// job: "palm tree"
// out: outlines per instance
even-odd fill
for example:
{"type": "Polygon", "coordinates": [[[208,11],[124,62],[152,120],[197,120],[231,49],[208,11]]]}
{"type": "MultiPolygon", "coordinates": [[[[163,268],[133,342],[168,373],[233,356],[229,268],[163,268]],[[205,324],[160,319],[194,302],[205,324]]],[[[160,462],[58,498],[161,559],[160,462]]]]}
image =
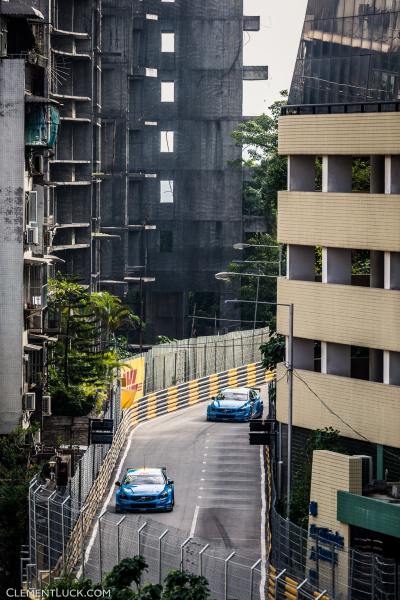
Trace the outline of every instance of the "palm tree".
{"type": "Polygon", "coordinates": [[[103,340],[108,347],[111,343],[115,343],[116,339],[116,332],[123,327],[137,328],[140,324],[140,318],[133,313],[130,308],[122,304],[122,300],[106,291],[93,293],[90,297],[95,311],[101,323],[103,340]]]}

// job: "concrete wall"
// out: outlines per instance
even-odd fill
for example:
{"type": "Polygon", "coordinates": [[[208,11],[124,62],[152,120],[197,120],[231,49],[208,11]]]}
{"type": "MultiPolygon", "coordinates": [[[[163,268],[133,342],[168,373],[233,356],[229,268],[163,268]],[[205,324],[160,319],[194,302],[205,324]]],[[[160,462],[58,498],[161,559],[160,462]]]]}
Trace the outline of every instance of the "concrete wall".
{"type": "MultiPolygon", "coordinates": [[[[281,278],[278,282],[278,298],[280,303],[294,303],[294,336],[303,338],[384,350],[400,351],[400,292],[396,290],[388,290],[347,285],[289,280],[281,278]]],[[[288,335],[288,317],[286,307],[278,307],[277,329],[280,333],[288,335]]]]}
{"type": "Polygon", "coordinates": [[[283,116],[279,118],[279,150],[280,154],[293,155],[299,154],[306,155],[363,155],[370,156],[372,150],[375,155],[397,155],[400,142],[400,125],[397,112],[391,113],[363,113],[323,115],[283,116]]]}
{"type": "MultiPolygon", "coordinates": [[[[337,533],[344,537],[344,547],[348,549],[350,532],[349,526],[337,521],[337,491],[342,490],[357,494],[362,494],[362,461],[360,457],[343,455],[335,452],[320,450],[313,452],[312,476],[310,496],[310,500],[317,503],[318,514],[314,517],[310,515],[309,520],[309,526],[313,525],[317,527],[330,529],[333,534],[337,533]]],[[[348,598],[347,582],[348,578],[348,553],[336,549],[337,563],[335,571],[335,599],[344,600],[348,598]]],[[[330,587],[332,583],[332,564],[319,560],[318,568],[321,588],[330,587]]],[[[309,551],[308,556],[308,568],[316,571],[316,561],[311,560],[309,551]]],[[[309,547],[315,546],[314,542],[309,542],[309,547]]],[[[332,547],[326,546],[331,551],[332,547]]]]}
{"type": "MultiPolygon", "coordinates": [[[[400,386],[304,370],[295,369],[294,386],[293,422],[295,426],[311,430],[332,427],[339,430],[342,436],[355,439],[366,439],[373,443],[399,448],[400,444],[399,432],[400,428],[400,386]],[[336,415],[342,417],[346,423],[339,419],[336,415]]],[[[277,379],[277,420],[287,424],[287,386],[284,365],[279,365],[277,379]]]]}
{"type": "Polygon", "coordinates": [[[384,194],[379,195],[375,194],[302,192],[280,192],[279,197],[278,222],[278,239],[283,243],[358,249],[384,250],[398,252],[400,248],[400,228],[393,227],[393,223],[400,222],[400,196],[384,194]]]}
{"type": "Polygon", "coordinates": [[[0,434],[7,433],[20,423],[22,411],[21,397],[22,393],[23,339],[23,242],[24,220],[24,168],[25,146],[24,132],[25,114],[24,96],[25,86],[25,60],[9,59],[0,62],[0,137],[1,141],[0,178],[0,356],[0,434]]]}

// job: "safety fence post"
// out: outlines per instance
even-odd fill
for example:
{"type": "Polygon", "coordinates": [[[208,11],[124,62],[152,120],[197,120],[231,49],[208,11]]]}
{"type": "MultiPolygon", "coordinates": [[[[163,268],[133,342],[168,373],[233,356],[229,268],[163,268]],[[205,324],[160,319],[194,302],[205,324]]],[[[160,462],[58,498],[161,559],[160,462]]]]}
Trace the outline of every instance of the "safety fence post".
{"type": "Polygon", "coordinates": [[[159,575],[158,579],[160,585],[162,582],[162,541],[164,537],[168,534],[169,530],[167,528],[159,537],[159,575]]]}
{"type": "Polygon", "coordinates": [[[47,500],[47,534],[48,556],[48,565],[49,579],[49,583],[51,583],[51,575],[52,577],[51,570],[51,522],[50,507],[50,503],[53,497],[56,495],[57,491],[55,489],[49,496],[47,500]]]}
{"type": "Polygon", "coordinates": [[[36,576],[37,576],[38,554],[37,532],[37,521],[36,500],[36,494],[44,487],[41,485],[34,491],[33,496],[33,508],[34,530],[34,549],[35,547],[34,556],[34,564],[36,568],[36,576]]]}
{"type": "Polygon", "coordinates": [[[296,587],[297,597],[298,598],[300,598],[300,594],[299,593],[306,584],[308,581],[308,579],[306,578],[296,587]]]}
{"type": "Polygon", "coordinates": [[[316,600],[321,600],[323,597],[327,592],[326,588],[325,590],[318,595],[315,599],[316,600]]]}
{"type": "Polygon", "coordinates": [[[67,501],[71,498],[69,494],[64,500],[61,505],[61,516],[62,538],[62,565],[64,571],[65,569],[65,522],[64,507],[67,501]]]}
{"type": "Polygon", "coordinates": [[[137,532],[138,534],[138,540],[137,553],[139,557],[141,554],[140,549],[141,551],[141,534],[144,529],[147,525],[147,522],[146,522],[140,527],[139,528],[137,532]]]}
{"type": "Polygon", "coordinates": [[[224,567],[224,600],[228,600],[228,568],[230,560],[234,557],[236,553],[232,552],[225,560],[224,567]]]}
{"type": "Polygon", "coordinates": [[[80,520],[81,550],[81,560],[82,564],[81,573],[81,578],[84,579],[85,577],[85,556],[84,535],[84,514],[87,507],[83,506],[81,509],[80,516],[80,520]]]}
{"type": "Polygon", "coordinates": [[[203,555],[205,551],[209,548],[209,544],[207,544],[200,550],[199,555],[199,575],[202,576],[203,576],[203,555]]]}
{"type": "Polygon", "coordinates": [[[280,580],[286,572],[286,569],[283,569],[275,578],[275,592],[274,594],[275,600],[278,600],[279,596],[279,584],[280,580]]]}
{"type": "Polygon", "coordinates": [[[192,540],[192,536],[190,536],[181,544],[180,551],[180,569],[182,573],[184,570],[184,549],[187,544],[192,540]]]}
{"type": "Polygon", "coordinates": [[[99,556],[100,576],[100,581],[102,581],[103,575],[103,562],[102,541],[102,534],[101,521],[103,517],[106,513],[106,511],[103,511],[101,515],[98,518],[98,527],[99,547],[99,556]]]}
{"type": "Polygon", "coordinates": [[[126,519],[126,516],[125,515],[121,517],[121,518],[117,523],[116,525],[117,529],[117,564],[119,564],[121,559],[120,552],[120,526],[122,522],[126,519]]]}
{"type": "Polygon", "coordinates": [[[253,596],[254,578],[254,572],[258,565],[261,563],[262,559],[260,558],[259,560],[254,563],[251,567],[250,576],[250,600],[253,600],[253,596]]]}

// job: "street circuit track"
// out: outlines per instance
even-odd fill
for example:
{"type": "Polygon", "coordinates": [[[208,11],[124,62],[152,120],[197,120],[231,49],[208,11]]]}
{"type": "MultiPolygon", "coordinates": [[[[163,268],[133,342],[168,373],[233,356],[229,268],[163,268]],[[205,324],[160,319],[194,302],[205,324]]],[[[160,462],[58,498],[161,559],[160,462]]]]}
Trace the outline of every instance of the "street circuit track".
{"type": "MultiPolygon", "coordinates": [[[[165,573],[180,563],[180,546],[189,536],[197,540],[199,550],[208,542],[218,555],[225,558],[233,550],[248,557],[248,564],[263,555],[262,534],[262,485],[263,469],[259,447],[249,445],[249,423],[215,423],[206,421],[206,402],[140,424],[132,433],[123,452],[109,491],[105,496],[100,528],[96,526],[89,541],[86,553],[85,574],[95,579],[114,566],[118,558],[139,553],[137,529],[147,521],[141,536],[141,553],[146,555],[146,542],[149,547],[159,547],[158,537],[168,529],[163,546],[165,550],[165,573]],[[122,478],[127,467],[160,466],[166,467],[168,475],[175,482],[175,507],[173,513],[127,513],[123,515],[115,513],[115,481],[122,478]],[[168,554],[175,555],[179,560],[174,562],[168,554]],[[118,528],[116,524],[123,518],[118,528]]],[[[184,566],[197,572],[198,554],[192,544],[183,559],[190,562],[184,566]]],[[[155,551],[154,566],[150,565],[150,580],[156,580],[159,554],[155,551]]],[[[262,392],[265,407],[267,385],[262,392]]]]}

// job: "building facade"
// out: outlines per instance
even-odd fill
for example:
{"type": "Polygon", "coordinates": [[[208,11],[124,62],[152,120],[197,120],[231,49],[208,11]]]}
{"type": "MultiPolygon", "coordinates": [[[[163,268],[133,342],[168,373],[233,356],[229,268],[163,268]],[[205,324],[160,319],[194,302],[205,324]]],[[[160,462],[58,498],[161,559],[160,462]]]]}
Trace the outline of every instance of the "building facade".
{"type": "Polygon", "coordinates": [[[0,197],[0,379],[2,389],[0,419],[0,434],[8,433],[20,424],[27,426],[33,413],[40,418],[50,412],[49,398],[46,393],[46,375],[47,347],[51,340],[47,334],[47,277],[54,271],[56,259],[49,252],[51,245],[49,210],[48,157],[56,141],[59,127],[59,106],[48,95],[48,30],[44,13],[30,3],[10,1],[0,4],[0,103],[1,107],[0,124],[2,145],[0,166],[1,174],[0,197]]]}
{"type": "Polygon", "coordinates": [[[207,1],[103,0],[103,92],[102,99],[103,135],[102,152],[103,170],[101,225],[102,234],[117,236],[102,243],[101,250],[102,288],[124,293],[129,285],[133,294],[149,276],[156,280],[144,287],[146,332],[151,340],[156,333],[184,338],[190,322],[186,317],[196,305],[223,316],[226,312],[223,295],[214,275],[233,259],[232,245],[243,236],[242,195],[242,171],[231,163],[241,159],[241,149],[235,146],[231,133],[242,119],[242,80],[267,78],[266,67],[243,67],[243,31],[259,29],[258,17],[243,17],[243,0],[207,1]]]}
{"type": "MultiPolygon", "coordinates": [[[[400,181],[399,176],[400,132],[399,104],[400,46],[399,42],[400,2],[393,0],[360,1],[356,0],[309,0],[288,106],[279,121],[279,152],[288,156],[288,189],[279,195],[278,240],[288,246],[287,276],[278,282],[278,303],[294,303],[294,381],[293,412],[294,438],[313,430],[332,427],[340,432],[341,442],[348,454],[369,456],[370,469],[364,471],[359,461],[327,452],[314,457],[311,496],[318,506],[317,516],[310,517],[310,524],[339,532],[351,548],[365,548],[374,541],[384,557],[399,563],[400,511],[397,481],[400,477],[400,247],[400,181]]],[[[283,424],[288,422],[287,384],[285,378],[279,380],[277,395],[277,417],[283,424]]],[[[346,586],[337,597],[355,597],[357,569],[341,571],[346,586]]],[[[286,306],[278,309],[278,331],[287,336],[289,332],[286,306]]],[[[399,591],[389,584],[370,598],[395,598],[399,591]]],[[[315,555],[310,571],[316,572],[315,555]]]]}

